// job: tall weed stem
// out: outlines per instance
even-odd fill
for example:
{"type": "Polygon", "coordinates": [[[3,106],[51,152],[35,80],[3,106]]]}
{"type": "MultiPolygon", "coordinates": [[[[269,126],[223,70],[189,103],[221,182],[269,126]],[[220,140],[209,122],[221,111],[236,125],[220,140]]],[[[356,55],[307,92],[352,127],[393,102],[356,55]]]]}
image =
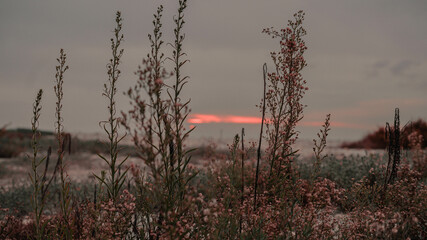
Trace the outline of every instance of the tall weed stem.
{"type": "Polygon", "coordinates": [[[63,123],[63,119],[61,115],[62,108],[63,90],[63,76],[65,72],[70,68],[66,64],[66,55],[63,49],[60,49],[60,56],[57,60],[59,65],[56,68],[55,82],[54,91],[57,98],[55,115],[56,117],[55,125],[56,129],[56,135],[58,146],[58,160],[60,172],[61,186],[61,193],[60,202],[63,224],[61,231],[64,239],[72,239],[72,230],[70,227],[69,219],[71,210],[70,182],[66,174],[65,169],[65,165],[63,161],[64,155],[63,123]]]}
{"type": "Polygon", "coordinates": [[[263,130],[265,118],[265,112],[266,108],[265,104],[266,92],[266,81],[267,69],[267,65],[268,64],[264,63],[263,68],[263,98],[262,102],[263,104],[261,110],[262,111],[261,126],[257,151],[257,156],[256,171],[254,187],[254,211],[256,210],[257,198],[258,181],[259,175],[261,155],[261,148],[262,142],[263,130]]]}
{"type": "Polygon", "coordinates": [[[109,142],[108,143],[109,156],[105,157],[100,154],[97,155],[106,162],[109,168],[108,171],[108,175],[106,178],[104,173],[100,176],[96,176],[107,189],[108,197],[110,199],[115,203],[117,201],[126,178],[127,170],[122,172],[120,170],[127,159],[127,157],[118,163],[119,143],[125,136],[125,135],[119,138],[118,130],[120,121],[116,116],[116,107],[115,96],[117,92],[116,85],[121,72],[118,68],[121,61],[120,60],[123,54],[124,50],[119,48],[123,40],[123,34],[121,34],[122,22],[121,12],[117,11],[116,16],[116,27],[114,30],[114,38],[111,38],[112,57],[107,65],[108,82],[104,84],[104,90],[103,94],[108,100],[108,120],[99,123],[107,134],[109,142]]]}
{"type": "Polygon", "coordinates": [[[38,159],[39,145],[39,139],[41,135],[38,129],[40,113],[42,108],[41,102],[43,91],[44,90],[40,89],[36,97],[35,101],[33,105],[33,116],[31,121],[32,127],[32,133],[31,146],[33,151],[33,155],[31,160],[32,166],[32,172],[29,176],[32,183],[33,191],[31,202],[34,214],[35,232],[35,238],[39,240],[43,239],[44,226],[42,226],[41,219],[43,212],[45,204],[45,198],[42,194],[43,183],[42,178],[39,174],[39,167],[46,158],[38,159]]]}
{"type": "Polygon", "coordinates": [[[311,182],[313,182],[317,177],[320,171],[321,164],[322,162],[328,155],[322,155],[323,152],[326,147],[327,141],[326,142],[329,130],[330,132],[330,114],[327,114],[326,117],[324,124],[322,125],[323,129],[320,129],[320,131],[317,135],[319,139],[319,141],[313,139],[314,147],[313,146],[313,151],[315,155],[315,161],[313,164],[313,169],[311,177],[311,182]]]}

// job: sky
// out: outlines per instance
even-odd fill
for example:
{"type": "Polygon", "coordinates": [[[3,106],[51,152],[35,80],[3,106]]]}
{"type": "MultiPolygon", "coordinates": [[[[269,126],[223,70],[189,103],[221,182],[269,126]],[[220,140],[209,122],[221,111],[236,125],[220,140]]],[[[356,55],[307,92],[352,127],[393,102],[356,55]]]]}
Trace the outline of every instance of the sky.
{"type": "MultiPolygon", "coordinates": [[[[301,138],[313,139],[327,113],[331,114],[332,128],[329,138],[339,140],[355,140],[393,120],[395,108],[399,106],[402,124],[420,118],[427,119],[427,2],[423,0],[400,1],[396,0],[321,0],[287,0],[189,0],[185,15],[186,24],[183,29],[186,35],[183,47],[190,61],[182,71],[191,78],[184,91],[184,99],[191,99],[192,114],[188,124],[196,125],[193,137],[228,138],[245,128],[247,137],[256,139],[259,133],[261,113],[257,107],[262,97],[262,66],[265,62],[272,70],[272,63],[269,53],[278,49],[278,41],[262,33],[262,29],[268,27],[283,28],[297,10],[304,10],[306,14],[304,25],[307,31],[305,41],[308,48],[305,55],[308,66],[301,72],[309,89],[303,99],[305,105],[304,118],[298,127],[301,138]],[[208,116],[215,121],[201,121],[208,116]]],[[[67,62],[70,68],[64,75],[64,90],[63,111],[65,131],[74,132],[103,132],[97,123],[107,118],[107,101],[102,95],[103,84],[107,81],[106,65],[111,55],[109,39],[115,26],[115,11],[120,10],[123,18],[124,50],[121,67],[122,75],[118,82],[117,108],[121,110],[129,109],[129,101],[122,93],[136,83],[135,71],[149,50],[148,34],[152,31],[153,14],[159,4],[164,4],[163,27],[165,42],[172,42],[173,26],[172,18],[176,13],[177,1],[145,0],[75,0],[71,1],[47,0],[0,0],[0,126],[9,124],[7,128],[30,127],[32,104],[39,88],[45,92],[42,102],[43,107],[40,120],[40,129],[54,130],[55,95],[53,90],[56,60],[62,47],[67,54],[67,62]]],[[[164,51],[166,55],[171,56],[171,47],[165,46],[164,51]]]]}

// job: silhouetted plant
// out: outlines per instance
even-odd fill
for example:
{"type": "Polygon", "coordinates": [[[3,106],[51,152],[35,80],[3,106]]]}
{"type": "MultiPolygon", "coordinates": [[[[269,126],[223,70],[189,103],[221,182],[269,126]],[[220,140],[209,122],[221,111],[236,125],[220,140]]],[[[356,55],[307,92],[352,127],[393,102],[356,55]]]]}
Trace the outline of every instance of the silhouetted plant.
{"type": "Polygon", "coordinates": [[[119,137],[118,129],[119,127],[120,119],[116,117],[116,107],[115,96],[117,92],[116,85],[121,72],[118,67],[121,62],[120,60],[123,54],[124,50],[119,48],[121,43],[123,40],[123,34],[121,34],[122,22],[121,12],[117,11],[115,20],[116,24],[114,31],[114,38],[111,38],[112,57],[107,65],[108,82],[104,84],[104,90],[103,94],[108,100],[108,109],[109,117],[107,121],[101,121],[100,124],[107,134],[109,142],[108,141],[109,156],[105,157],[100,154],[97,155],[108,164],[108,174],[101,173],[101,176],[95,175],[98,179],[107,189],[108,198],[115,204],[119,196],[126,178],[127,170],[121,172],[120,170],[127,159],[127,157],[120,161],[118,160],[119,148],[119,143],[125,136],[119,137]]]}
{"type": "Polygon", "coordinates": [[[387,149],[388,153],[388,162],[386,172],[386,181],[384,187],[386,188],[388,184],[393,183],[397,177],[397,173],[400,162],[401,141],[400,137],[401,135],[399,110],[397,107],[395,110],[394,125],[392,129],[389,124],[390,123],[386,123],[386,138],[388,141],[388,145],[387,149]]]}
{"type": "Polygon", "coordinates": [[[263,131],[264,124],[265,120],[265,113],[266,107],[265,103],[266,97],[266,83],[267,67],[266,63],[264,63],[263,68],[263,92],[262,107],[260,106],[262,112],[261,125],[259,139],[257,151],[257,155],[256,172],[254,187],[254,211],[256,210],[256,206],[257,200],[256,201],[257,195],[258,183],[260,166],[261,154],[262,137],[264,132],[263,131]]]}
{"type": "Polygon", "coordinates": [[[182,30],[184,23],[184,12],[188,3],[184,0],[179,2],[178,15],[174,17],[175,28],[174,33],[174,42],[170,44],[172,48],[172,57],[166,58],[161,50],[163,43],[161,30],[163,6],[159,7],[154,17],[153,26],[154,26],[153,35],[148,35],[151,47],[151,51],[143,61],[136,74],[139,78],[136,85],[125,94],[130,98],[133,109],[127,113],[123,113],[124,119],[123,123],[131,136],[141,158],[150,171],[147,178],[136,175],[137,188],[141,196],[148,195],[153,196],[146,202],[141,202],[139,206],[141,216],[141,223],[144,227],[139,233],[161,235],[165,228],[160,227],[164,221],[169,222],[169,213],[180,214],[184,209],[183,201],[186,194],[189,182],[196,174],[188,168],[191,157],[184,143],[191,130],[186,130],[184,126],[189,110],[189,100],[185,102],[181,99],[182,91],[189,77],[181,75],[182,68],[188,60],[184,59],[185,55],[182,48],[184,37],[182,30]],[[164,63],[166,59],[171,60],[174,66],[173,72],[169,73],[165,70],[164,63]],[[166,78],[173,75],[175,79],[173,84],[167,84],[166,78]],[[142,94],[148,95],[146,100],[142,94]]]}
{"type": "Polygon", "coordinates": [[[173,61],[174,67],[173,73],[175,78],[175,83],[171,86],[167,86],[167,92],[171,105],[170,121],[173,123],[170,127],[170,134],[172,138],[172,142],[170,142],[172,153],[176,152],[176,154],[171,154],[172,171],[176,173],[177,190],[178,198],[180,201],[184,198],[187,185],[191,178],[196,176],[188,171],[187,167],[191,159],[188,153],[193,150],[184,150],[184,142],[194,128],[186,130],[184,125],[187,117],[190,112],[189,104],[191,100],[183,101],[181,98],[183,88],[188,82],[188,76],[182,76],[181,72],[183,65],[190,60],[184,58],[186,55],[182,48],[185,36],[182,32],[183,25],[185,24],[184,17],[184,11],[187,6],[187,0],[179,0],[178,15],[174,17],[175,28],[174,31],[174,43],[169,44],[173,47],[172,58],[168,58],[173,61]]]}
{"type": "Polygon", "coordinates": [[[304,86],[306,83],[301,74],[302,69],[307,65],[303,55],[307,48],[303,39],[306,34],[306,32],[302,25],[304,18],[304,14],[302,10],[294,15],[295,21],[288,21],[288,27],[279,31],[269,28],[264,29],[263,32],[275,38],[280,38],[280,52],[271,52],[271,57],[274,63],[275,71],[268,74],[268,85],[265,99],[267,112],[266,127],[266,136],[268,143],[267,153],[267,158],[269,162],[269,176],[270,182],[277,182],[277,178],[291,172],[290,166],[291,158],[296,152],[292,149],[292,145],[298,137],[298,133],[295,129],[296,125],[303,117],[303,111],[304,105],[300,102],[308,88],[304,86]]]}
{"type": "Polygon", "coordinates": [[[60,205],[62,217],[62,223],[61,227],[60,225],[61,237],[65,239],[72,239],[73,233],[69,222],[71,210],[70,182],[67,174],[65,170],[64,157],[65,150],[64,149],[64,139],[63,124],[63,119],[61,115],[62,108],[63,90],[63,79],[65,71],[67,71],[69,67],[66,64],[66,55],[63,49],[60,49],[60,56],[57,60],[59,65],[56,67],[55,84],[54,88],[55,94],[57,98],[55,115],[56,117],[55,128],[56,126],[56,137],[58,145],[58,161],[60,173],[61,184],[60,205]]]}
{"type": "Polygon", "coordinates": [[[315,160],[313,164],[312,180],[316,179],[320,171],[320,166],[322,162],[327,156],[327,154],[325,155],[321,155],[324,150],[326,146],[328,133],[330,130],[330,114],[327,114],[325,121],[326,122],[322,125],[323,129],[320,129],[320,133],[317,134],[318,138],[319,138],[319,142],[316,141],[318,140],[313,139],[314,144],[313,151],[315,155],[315,160]]]}
{"type": "MultiPolygon", "coordinates": [[[[245,134],[244,128],[242,128],[241,137],[241,194],[241,198],[240,205],[243,206],[245,195],[245,176],[244,169],[245,152],[244,138],[245,134]]],[[[242,217],[240,217],[239,226],[239,232],[241,235],[242,231],[242,221],[243,221],[242,217]]]]}
{"type": "Polygon", "coordinates": [[[40,113],[42,108],[41,101],[43,92],[41,88],[38,93],[35,101],[33,107],[32,130],[33,134],[32,138],[31,143],[33,154],[31,161],[32,165],[32,172],[29,176],[33,187],[33,194],[31,200],[32,205],[34,213],[35,235],[35,239],[44,239],[44,234],[46,225],[41,222],[45,205],[46,199],[46,195],[42,194],[43,185],[44,185],[43,177],[39,173],[39,167],[43,162],[47,158],[38,159],[39,147],[38,141],[40,137],[40,133],[38,130],[40,113]]]}
{"type": "Polygon", "coordinates": [[[147,178],[139,174],[139,169],[131,168],[133,174],[139,199],[145,199],[138,202],[137,209],[136,222],[133,228],[135,233],[142,238],[151,234],[161,235],[160,225],[164,219],[167,212],[173,207],[174,191],[173,158],[173,150],[172,137],[170,133],[171,124],[168,114],[170,110],[170,101],[166,101],[162,94],[164,87],[164,81],[170,74],[167,73],[164,66],[164,55],[161,49],[163,43],[161,30],[162,26],[161,18],[162,18],[163,7],[161,4],[154,15],[153,26],[154,26],[153,35],[149,34],[148,36],[150,43],[151,51],[146,58],[142,60],[142,64],[135,73],[138,78],[136,85],[128,90],[126,94],[131,100],[132,109],[127,113],[122,112],[123,118],[123,124],[131,137],[138,153],[138,156],[149,169],[149,174],[147,178]],[[148,100],[143,97],[146,93],[148,100]],[[142,228],[137,227],[141,224],[142,228]],[[151,197],[143,197],[147,195],[151,197]]]}

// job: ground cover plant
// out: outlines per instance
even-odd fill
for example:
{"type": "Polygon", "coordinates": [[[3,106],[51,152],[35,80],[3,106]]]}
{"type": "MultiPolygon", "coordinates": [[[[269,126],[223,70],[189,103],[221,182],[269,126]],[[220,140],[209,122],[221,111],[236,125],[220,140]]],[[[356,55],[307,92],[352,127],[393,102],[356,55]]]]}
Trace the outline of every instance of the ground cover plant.
{"type": "Polygon", "coordinates": [[[262,117],[260,136],[258,143],[245,142],[245,130],[235,136],[226,153],[215,151],[215,146],[209,146],[200,151],[186,147],[186,140],[194,129],[187,129],[185,122],[190,110],[190,100],[183,99],[182,91],[190,81],[182,72],[188,61],[185,51],[185,20],[186,0],[179,0],[179,7],[174,18],[173,38],[166,46],[162,35],[163,6],[159,6],[154,16],[152,33],[148,35],[151,49],[136,72],[135,86],[124,92],[131,102],[131,110],[117,115],[115,100],[120,73],[121,56],[126,52],[119,47],[124,38],[121,32],[123,21],[120,11],[116,14],[114,34],[111,40],[112,57],[107,66],[107,80],[102,91],[107,101],[108,119],[99,123],[108,138],[103,151],[97,151],[99,158],[106,163],[106,171],[94,172],[93,182],[74,183],[67,174],[70,152],[66,150],[71,137],[63,132],[61,112],[62,107],[64,75],[68,70],[65,51],[61,49],[56,70],[54,90],[57,98],[54,132],[56,151],[41,141],[38,123],[42,110],[43,90],[39,91],[34,102],[30,144],[31,150],[26,163],[32,166],[29,174],[30,184],[0,189],[0,238],[5,239],[423,239],[427,238],[427,188],[425,184],[427,155],[423,149],[423,137],[416,131],[406,136],[402,135],[397,113],[393,126],[387,125],[386,152],[382,155],[335,157],[325,153],[332,115],[328,114],[313,144],[313,159],[300,158],[295,145],[298,136],[297,125],[303,118],[303,98],[308,88],[301,72],[307,65],[304,54],[307,49],[305,44],[304,11],[298,11],[283,29],[266,28],[262,31],[279,42],[279,50],[271,53],[273,71],[263,66],[264,87],[263,97],[259,106],[262,117]],[[137,161],[130,162],[127,155],[121,151],[119,128],[123,128],[132,140],[137,161]],[[402,136],[408,138],[410,150],[403,154],[402,136]],[[191,158],[202,154],[206,161],[198,165],[191,158]],[[12,199],[22,200],[19,207],[12,199]],[[171,63],[173,69],[168,69],[166,62],[171,63]],[[53,167],[49,162],[55,158],[56,162],[53,167]]]}

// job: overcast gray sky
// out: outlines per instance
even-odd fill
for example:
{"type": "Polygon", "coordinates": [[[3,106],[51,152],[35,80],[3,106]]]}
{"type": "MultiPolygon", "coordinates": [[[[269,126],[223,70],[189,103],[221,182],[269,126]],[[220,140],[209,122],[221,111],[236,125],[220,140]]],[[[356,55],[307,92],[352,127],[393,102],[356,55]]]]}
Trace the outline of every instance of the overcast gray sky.
{"type": "MultiPolygon", "coordinates": [[[[306,126],[322,121],[327,113],[331,113],[335,124],[330,135],[335,139],[356,139],[388,121],[393,121],[394,107],[400,107],[402,122],[427,117],[427,1],[371,0],[315,0],[307,1],[263,0],[189,0],[184,29],[186,36],[184,47],[190,61],[184,68],[190,79],[184,94],[192,99],[191,106],[193,114],[233,115],[260,117],[259,110],[254,106],[260,102],[262,91],[262,65],[265,61],[272,67],[268,52],[278,49],[278,42],[261,33],[263,27],[283,28],[295,12],[303,9],[306,13],[305,26],[307,30],[306,42],[308,47],[306,54],[308,66],[302,73],[310,88],[302,102],[308,105],[301,129],[303,138],[313,138],[319,127],[306,126]]],[[[152,17],[159,3],[164,5],[164,41],[170,41],[173,28],[172,17],[176,11],[177,1],[131,0],[76,0],[70,1],[48,0],[0,0],[0,125],[11,123],[10,128],[30,126],[32,103],[38,89],[43,88],[45,92],[40,127],[44,129],[53,129],[55,103],[53,88],[56,61],[60,48],[64,48],[68,56],[69,71],[65,73],[63,110],[65,130],[73,132],[101,132],[98,122],[107,118],[106,101],[102,95],[102,87],[107,78],[105,66],[111,54],[110,45],[116,10],[122,11],[125,52],[122,61],[122,76],[119,83],[118,109],[128,108],[128,101],[121,93],[134,84],[136,78],[133,73],[149,49],[147,34],[152,31],[152,17]]],[[[259,125],[216,123],[198,125],[194,136],[229,137],[246,127],[249,137],[256,138],[259,125]]],[[[170,55],[170,47],[165,47],[165,53],[170,55]]]]}

